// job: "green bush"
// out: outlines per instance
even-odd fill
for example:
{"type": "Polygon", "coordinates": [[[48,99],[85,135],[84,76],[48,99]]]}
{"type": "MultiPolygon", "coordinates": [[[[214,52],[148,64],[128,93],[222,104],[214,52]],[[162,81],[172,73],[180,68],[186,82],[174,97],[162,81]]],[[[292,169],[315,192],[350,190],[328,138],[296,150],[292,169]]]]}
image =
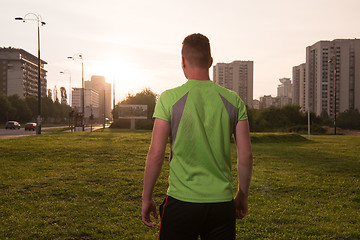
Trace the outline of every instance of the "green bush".
{"type": "Polygon", "coordinates": [[[257,143],[279,143],[300,142],[304,142],[308,141],[307,139],[297,134],[292,134],[284,133],[286,134],[274,133],[253,133],[255,134],[251,134],[251,142],[252,144],[257,143]]]}
{"type": "MultiPolygon", "coordinates": [[[[152,130],[154,122],[154,120],[152,119],[136,119],[135,122],[135,127],[136,129],[147,130],[152,130]]],[[[131,127],[131,120],[129,119],[117,119],[119,120],[115,120],[111,125],[110,128],[115,129],[130,129],[131,127]]]]}
{"type": "Polygon", "coordinates": [[[110,128],[117,129],[130,129],[131,125],[131,123],[130,119],[119,119],[115,120],[111,125],[110,128]]]}
{"type": "MultiPolygon", "coordinates": [[[[308,126],[306,125],[298,125],[291,127],[288,130],[289,132],[293,132],[301,134],[307,134],[308,132],[308,126]]],[[[312,124],[310,128],[311,134],[324,134],[326,133],[326,129],[322,128],[320,125],[316,124],[312,124]]]]}
{"type": "Polygon", "coordinates": [[[360,114],[358,110],[357,109],[355,110],[346,110],[346,111],[339,114],[338,113],[337,124],[338,126],[345,129],[360,129],[360,114]]]}
{"type": "Polygon", "coordinates": [[[151,130],[153,129],[154,119],[137,119],[135,122],[135,127],[136,129],[147,130],[151,130]]]}
{"type": "MultiPolygon", "coordinates": [[[[258,110],[254,109],[248,109],[248,114],[250,130],[252,132],[292,132],[303,133],[307,132],[308,115],[300,110],[300,107],[295,105],[288,105],[281,108],[275,107],[266,108],[258,110]]],[[[310,113],[311,125],[314,129],[316,133],[325,133],[326,131],[320,127],[323,123],[322,119],[314,114],[315,113],[310,113]]]]}

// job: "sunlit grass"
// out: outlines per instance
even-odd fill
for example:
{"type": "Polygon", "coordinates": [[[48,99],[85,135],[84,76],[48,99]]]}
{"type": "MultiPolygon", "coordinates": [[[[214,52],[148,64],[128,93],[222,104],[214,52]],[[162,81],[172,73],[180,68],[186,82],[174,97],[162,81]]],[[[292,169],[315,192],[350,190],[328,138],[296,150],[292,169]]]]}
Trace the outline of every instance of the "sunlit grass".
{"type": "MultiPolygon", "coordinates": [[[[157,239],[157,229],[149,229],[142,224],[140,215],[143,172],[147,152],[151,138],[151,131],[127,131],[105,130],[104,132],[82,133],[64,133],[0,140],[0,239],[157,239]]],[[[249,201],[250,211],[246,218],[237,222],[237,239],[359,239],[360,235],[358,230],[360,201],[359,185],[360,153],[360,136],[313,136],[310,142],[297,135],[269,134],[253,134],[254,170],[249,201]]],[[[162,202],[167,186],[168,165],[166,161],[154,194],[157,204],[162,202]]],[[[236,181],[236,150],[233,144],[232,149],[234,181],[236,181]]]]}

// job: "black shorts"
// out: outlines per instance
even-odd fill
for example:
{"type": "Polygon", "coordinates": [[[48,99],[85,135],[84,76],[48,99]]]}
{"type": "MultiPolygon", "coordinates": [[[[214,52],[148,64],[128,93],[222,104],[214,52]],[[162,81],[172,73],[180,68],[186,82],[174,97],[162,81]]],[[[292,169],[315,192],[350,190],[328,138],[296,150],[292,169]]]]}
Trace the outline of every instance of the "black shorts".
{"type": "Polygon", "coordinates": [[[159,240],[197,240],[200,234],[201,240],[235,240],[235,228],[236,218],[234,201],[217,203],[196,203],[184,202],[171,197],[167,196],[159,208],[161,220],[159,235],[159,240]]]}

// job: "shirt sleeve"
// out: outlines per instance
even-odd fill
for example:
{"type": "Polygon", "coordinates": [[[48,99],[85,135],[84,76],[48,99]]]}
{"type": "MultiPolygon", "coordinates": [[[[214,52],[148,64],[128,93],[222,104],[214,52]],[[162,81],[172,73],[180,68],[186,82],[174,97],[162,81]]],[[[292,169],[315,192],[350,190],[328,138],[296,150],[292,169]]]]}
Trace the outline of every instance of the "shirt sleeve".
{"type": "Polygon", "coordinates": [[[156,104],[153,116],[153,118],[157,118],[170,122],[171,118],[171,115],[170,110],[166,103],[166,92],[162,93],[164,94],[161,94],[156,104]]]}
{"type": "Polygon", "coordinates": [[[246,120],[248,119],[246,107],[245,103],[239,98],[238,99],[238,107],[237,105],[238,111],[238,121],[246,120]]]}

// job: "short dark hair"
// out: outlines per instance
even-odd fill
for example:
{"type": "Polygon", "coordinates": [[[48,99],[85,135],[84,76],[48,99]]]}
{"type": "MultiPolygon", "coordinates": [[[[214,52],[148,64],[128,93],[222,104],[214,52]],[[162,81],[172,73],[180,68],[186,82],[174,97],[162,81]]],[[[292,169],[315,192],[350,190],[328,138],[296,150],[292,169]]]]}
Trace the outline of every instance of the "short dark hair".
{"type": "Polygon", "coordinates": [[[189,63],[192,66],[200,68],[209,68],[209,65],[211,61],[211,55],[210,44],[209,39],[205,36],[199,33],[195,33],[190,35],[185,38],[182,44],[182,55],[189,63]]]}

